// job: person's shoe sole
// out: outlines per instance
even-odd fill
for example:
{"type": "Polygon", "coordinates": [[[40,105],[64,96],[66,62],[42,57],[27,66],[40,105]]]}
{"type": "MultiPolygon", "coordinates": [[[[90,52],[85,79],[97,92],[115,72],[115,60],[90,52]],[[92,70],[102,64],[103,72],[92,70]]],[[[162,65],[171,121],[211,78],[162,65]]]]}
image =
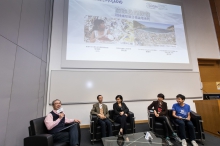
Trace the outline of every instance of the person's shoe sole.
{"type": "Polygon", "coordinates": [[[174,138],[175,140],[175,142],[179,143],[183,143],[182,142],[181,140],[178,140],[174,138]]]}
{"type": "Polygon", "coordinates": [[[168,146],[173,146],[174,144],[169,140],[165,140],[168,146]]]}
{"type": "MultiPolygon", "coordinates": [[[[181,139],[179,138],[174,137],[176,136],[171,137],[176,141],[174,142],[181,143],[182,143],[181,139]]],[[[178,137],[178,136],[177,135],[177,137],[178,137]]]]}

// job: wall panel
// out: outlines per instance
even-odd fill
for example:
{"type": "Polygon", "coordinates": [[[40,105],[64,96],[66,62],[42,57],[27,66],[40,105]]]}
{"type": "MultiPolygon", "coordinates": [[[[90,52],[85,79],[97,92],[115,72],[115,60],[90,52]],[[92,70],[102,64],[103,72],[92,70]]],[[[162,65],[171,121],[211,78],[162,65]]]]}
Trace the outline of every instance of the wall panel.
{"type": "Polygon", "coordinates": [[[20,27],[19,32],[18,45],[33,54],[39,58],[43,57],[42,56],[42,52],[44,31],[44,24],[45,12],[45,8],[46,0],[23,0],[22,10],[21,17],[20,27]]]}
{"type": "Polygon", "coordinates": [[[0,3],[0,35],[1,35],[13,42],[17,44],[18,35],[19,31],[20,15],[22,7],[22,1],[24,0],[1,0],[0,3]]]}
{"type": "Polygon", "coordinates": [[[16,45],[12,44],[11,42],[0,36],[0,98],[1,102],[0,111],[5,111],[1,113],[0,124],[0,145],[2,146],[4,145],[6,130],[8,117],[8,113],[10,100],[11,91],[13,75],[14,66],[16,50],[16,45]]]}
{"type": "Polygon", "coordinates": [[[6,146],[19,146],[23,145],[23,141],[20,141],[22,137],[28,136],[28,128],[29,120],[34,118],[37,116],[38,96],[39,89],[40,75],[41,60],[35,57],[31,54],[19,47],[17,49],[16,59],[13,82],[11,98],[9,113],[7,130],[6,141],[6,146]]]}

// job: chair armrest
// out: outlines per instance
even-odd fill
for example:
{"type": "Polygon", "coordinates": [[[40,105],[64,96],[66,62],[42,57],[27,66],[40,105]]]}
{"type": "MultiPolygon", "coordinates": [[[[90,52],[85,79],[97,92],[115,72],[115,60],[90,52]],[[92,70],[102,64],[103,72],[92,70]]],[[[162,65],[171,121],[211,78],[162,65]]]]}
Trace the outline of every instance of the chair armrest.
{"type": "Polygon", "coordinates": [[[196,113],[193,111],[191,111],[190,114],[191,118],[200,118],[201,120],[201,116],[196,113]]]}
{"type": "Polygon", "coordinates": [[[135,133],[135,120],[134,113],[130,111],[128,112],[129,118],[128,116],[131,127],[133,133],[135,133]]]}
{"type": "Polygon", "coordinates": [[[154,127],[155,123],[155,116],[154,112],[150,112],[150,110],[148,110],[148,118],[149,128],[154,131],[155,125],[154,127]]]}
{"type": "Polygon", "coordinates": [[[197,124],[199,124],[200,120],[202,120],[200,115],[199,115],[193,111],[190,112],[191,120],[196,128],[197,124]]]}
{"type": "Polygon", "coordinates": [[[96,114],[91,114],[90,117],[90,121],[96,121],[97,123],[98,117],[96,114]]]}
{"type": "Polygon", "coordinates": [[[54,142],[53,144],[53,138],[51,134],[39,134],[41,135],[37,135],[24,138],[24,146],[53,146],[54,142]]]}
{"type": "Polygon", "coordinates": [[[28,128],[29,134],[29,136],[33,136],[30,125],[28,128]]]}
{"type": "Polygon", "coordinates": [[[134,122],[134,113],[130,111],[129,110],[128,116],[129,114],[129,122],[132,124],[134,124],[135,120],[134,122]]]}
{"type": "Polygon", "coordinates": [[[95,129],[97,126],[98,116],[95,114],[91,114],[90,117],[90,133],[92,134],[96,133],[95,130],[95,129]]]}
{"type": "Polygon", "coordinates": [[[201,116],[196,113],[193,111],[190,112],[191,120],[193,124],[196,128],[196,131],[200,133],[204,131],[203,128],[202,121],[203,123],[201,116]]]}
{"type": "Polygon", "coordinates": [[[148,114],[150,117],[150,115],[155,117],[155,116],[154,112],[151,112],[151,110],[148,110],[148,114]]]}
{"type": "Polygon", "coordinates": [[[130,117],[134,117],[134,113],[130,111],[128,113],[130,117]]]}

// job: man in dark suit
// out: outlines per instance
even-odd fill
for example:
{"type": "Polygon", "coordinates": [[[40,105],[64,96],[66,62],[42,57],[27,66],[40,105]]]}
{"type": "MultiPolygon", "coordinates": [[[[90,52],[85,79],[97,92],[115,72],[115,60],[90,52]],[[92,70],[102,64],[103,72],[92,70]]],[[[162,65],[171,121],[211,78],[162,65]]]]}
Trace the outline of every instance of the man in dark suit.
{"type": "Polygon", "coordinates": [[[98,95],[97,97],[98,103],[94,104],[92,109],[90,113],[91,114],[95,114],[99,117],[98,122],[101,126],[101,129],[102,137],[106,137],[106,125],[108,129],[108,136],[112,136],[112,124],[108,118],[109,118],[108,108],[107,105],[106,105],[102,103],[103,101],[103,97],[102,95],[98,95]]]}
{"type": "Polygon", "coordinates": [[[165,97],[164,95],[160,93],[160,94],[157,95],[157,101],[153,101],[148,107],[148,110],[154,109],[155,119],[157,121],[163,123],[165,132],[165,138],[167,139],[165,139],[168,145],[173,145],[170,141],[169,135],[169,131],[167,130],[170,130],[171,131],[173,135],[172,135],[175,140],[180,143],[181,141],[180,139],[174,131],[168,118],[167,115],[168,112],[167,103],[163,101],[165,97]]]}

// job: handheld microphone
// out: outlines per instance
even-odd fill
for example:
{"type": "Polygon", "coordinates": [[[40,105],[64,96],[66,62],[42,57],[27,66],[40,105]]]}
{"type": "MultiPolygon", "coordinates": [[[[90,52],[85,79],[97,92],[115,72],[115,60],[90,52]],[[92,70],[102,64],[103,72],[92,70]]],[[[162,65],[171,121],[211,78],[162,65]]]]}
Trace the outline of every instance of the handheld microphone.
{"type": "Polygon", "coordinates": [[[61,108],[57,110],[58,115],[59,113],[63,113],[63,108],[61,108]]]}

